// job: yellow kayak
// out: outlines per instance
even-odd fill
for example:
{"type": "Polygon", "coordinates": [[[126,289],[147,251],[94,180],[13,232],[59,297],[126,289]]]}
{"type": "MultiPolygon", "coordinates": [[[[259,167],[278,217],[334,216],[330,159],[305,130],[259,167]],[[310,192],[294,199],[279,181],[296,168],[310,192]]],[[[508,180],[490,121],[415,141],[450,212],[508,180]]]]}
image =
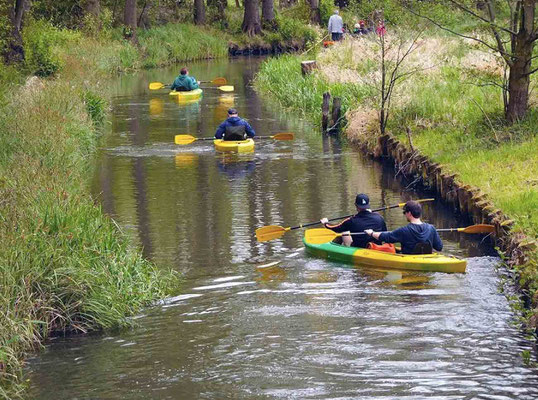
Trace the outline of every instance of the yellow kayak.
{"type": "Polygon", "coordinates": [[[321,244],[311,244],[303,237],[303,242],[306,247],[306,251],[313,255],[335,261],[356,265],[370,267],[403,270],[407,270],[433,272],[464,273],[466,269],[466,261],[456,257],[436,253],[419,255],[397,254],[389,253],[380,251],[346,246],[332,242],[321,244]]]}
{"type": "Polygon", "coordinates": [[[246,153],[254,151],[255,144],[253,138],[249,138],[245,140],[235,141],[227,141],[220,139],[215,139],[214,142],[215,149],[218,151],[225,152],[246,153]]]}
{"type": "Polygon", "coordinates": [[[194,89],[196,90],[186,91],[176,91],[174,90],[169,93],[170,96],[174,96],[174,98],[180,101],[188,101],[197,100],[201,98],[203,92],[202,89],[194,89]]]}

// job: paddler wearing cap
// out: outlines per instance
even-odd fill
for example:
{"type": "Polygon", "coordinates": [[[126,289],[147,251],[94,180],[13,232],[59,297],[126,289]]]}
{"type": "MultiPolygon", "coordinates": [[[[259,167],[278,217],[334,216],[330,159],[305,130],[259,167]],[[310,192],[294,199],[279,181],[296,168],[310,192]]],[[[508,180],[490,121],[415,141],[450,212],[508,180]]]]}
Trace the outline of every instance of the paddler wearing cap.
{"type": "MultiPolygon", "coordinates": [[[[328,224],[328,218],[322,218],[320,221],[326,228],[338,233],[351,232],[362,232],[368,229],[375,231],[387,231],[386,223],[381,215],[370,210],[369,197],[363,193],[359,193],[355,199],[357,214],[335,225],[328,224]]],[[[375,238],[365,235],[356,235],[350,236],[345,234],[342,238],[343,245],[363,248],[367,248],[370,241],[381,246],[382,242],[375,238]]]]}
{"type": "Polygon", "coordinates": [[[238,111],[234,108],[230,108],[228,111],[228,118],[223,122],[219,126],[216,131],[215,136],[216,139],[224,139],[225,141],[229,141],[244,140],[248,137],[255,137],[255,132],[248,122],[238,116],[238,111]]]}

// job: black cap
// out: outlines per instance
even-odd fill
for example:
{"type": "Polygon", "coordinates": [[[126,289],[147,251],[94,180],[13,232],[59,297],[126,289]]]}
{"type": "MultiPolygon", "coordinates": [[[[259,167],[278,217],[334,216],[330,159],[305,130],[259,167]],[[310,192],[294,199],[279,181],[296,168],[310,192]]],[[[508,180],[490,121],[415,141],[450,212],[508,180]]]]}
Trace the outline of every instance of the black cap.
{"type": "Polygon", "coordinates": [[[355,205],[360,208],[369,208],[369,198],[366,194],[360,193],[361,194],[357,194],[355,201],[355,205]]]}
{"type": "Polygon", "coordinates": [[[238,114],[237,110],[234,108],[229,108],[228,110],[228,114],[230,115],[234,114],[238,114]]]}

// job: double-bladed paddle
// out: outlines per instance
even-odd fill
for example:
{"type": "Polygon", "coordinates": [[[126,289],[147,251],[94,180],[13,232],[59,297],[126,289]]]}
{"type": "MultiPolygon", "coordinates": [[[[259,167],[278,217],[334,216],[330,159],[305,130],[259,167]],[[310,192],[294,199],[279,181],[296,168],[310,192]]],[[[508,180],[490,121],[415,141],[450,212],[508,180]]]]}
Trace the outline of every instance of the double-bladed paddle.
{"type": "MultiPolygon", "coordinates": [[[[166,85],[160,82],[151,82],[149,85],[149,89],[152,90],[158,90],[164,88],[168,88],[172,86],[170,85],[166,85]]],[[[210,81],[200,81],[200,83],[211,83],[217,85],[225,85],[227,84],[227,80],[223,77],[218,77],[210,81]]]]}
{"type": "MultiPolygon", "coordinates": [[[[366,235],[366,232],[337,233],[329,229],[323,228],[313,228],[305,231],[305,240],[311,244],[324,244],[333,241],[335,238],[343,236],[362,235],[366,235]]],[[[437,229],[437,232],[459,232],[472,234],[489,233],[494,232],[495,228],[493,225],[482,224],[478,224],[463,228],[455,228],[437,229]]]]}
{"type": "MultiPolygon", "coordinates": [[[[256,237],[259,242],[269,241],[280,238],[283,234],[289,231],[307,227],[315,225],[320,224],[320,221],[297,225],[293,227],[285,227],[273,225],[266,226],[256,229],[256,237]]],[[[374,212],[381,211],[394,208],[402,207],[406,204],[405,202],[372,210],[374,212]]],[[[348,215],[329,219],[329,221],[344,219],[352,216],[356,214],[348,215]]],[[[424,202],[433,201],[433,198],[417,200],[415,201],[421,203],[424,202]]]]}
{"type": "MultiPolygon", "coordinates": [[[[166,85],[160,82],[151,82],[149,85],[149,89],[152,90],[157,90],[165,88],[169,88],[172,86],[170,85],[166,85]]],[[[215,88],[217,89],[224,92],[233,92],[234,90],[234,86],[229,85],[225,85],[223,86],[219,86],[215,88]]],[[[206,89],[213,88],[211,87],[207,87],[206,89]]]]}
{"type": "MultiPolygon", "coordinates": [[[[182,145],[187,145],[192,143],[195,141],[202,141],[215,140],[215,137],[198,138],[191,135],[182,134],[175,136],[175,144],[182,145]]],[[[270,136],[255,136],[254,139],[270,139],[288,141],[294,139],[294,133],[288,132],[278,133],[274,135],[270,136]]]]}

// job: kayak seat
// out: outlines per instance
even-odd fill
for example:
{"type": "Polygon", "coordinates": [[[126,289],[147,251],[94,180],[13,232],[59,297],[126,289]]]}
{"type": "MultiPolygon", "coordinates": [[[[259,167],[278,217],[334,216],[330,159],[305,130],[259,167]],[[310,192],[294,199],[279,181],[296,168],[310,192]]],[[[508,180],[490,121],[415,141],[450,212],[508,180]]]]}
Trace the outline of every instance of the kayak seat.
{"type": "Polygon", "coordinates": [[[394,245],[390,243],[383,243],[382,245],[378,245],[372,242],[369,242],[367,248],[373,250],[385,252],[395,254],[396,250],[394,245]]]}
{"type": "Polygon", "coordinates": [[[415,246],[412,253],[410,254],[432,254],[433,250],[431,244],[428,242],[420,242],[415,245],[415,246]]]}

